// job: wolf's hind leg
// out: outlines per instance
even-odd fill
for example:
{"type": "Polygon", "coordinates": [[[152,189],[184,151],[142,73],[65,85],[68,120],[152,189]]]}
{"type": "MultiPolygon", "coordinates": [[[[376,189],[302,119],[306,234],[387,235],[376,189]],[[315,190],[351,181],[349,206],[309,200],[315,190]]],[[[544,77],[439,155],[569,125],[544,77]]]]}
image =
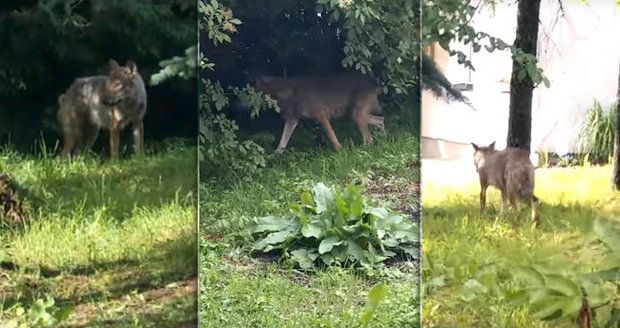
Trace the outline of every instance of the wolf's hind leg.
{"type": "Polygon", "coordinates": [[[385,136],[385,130],[384,119],[383,117],[370,114],[369,117],[369,121],[368,123],[380,129],[385,136]]]}
{"type": "Polygon", "coordinates": [[[508,196],[506,192],[504,191],[501,192],[502,202],[501,200],[500,214],[504,215],[505,214],[508,207],[508,196]]]}
{"type": "Polygon", "coordinates": [[[540,202],[539,200],[534,194],[530,195],[531,209],[531,216],[532,224],[535,226],[540,226],[540,222],[539,211],[538,209],[540,202]]]}
{"type": "Polygon", "coordinates": [[[485,210],[486,204],[486,193],[488,186],[484,185],[481,185],[480,198],[480,213],[483,214],[485,210]]]}
{"type": "Polygon", "coordinates": [[[99,134],[99,127],[89,122],[85,122],[81,129],[81,135],[82,139],[79,146],[81,152],[84,153],[88,152],[92,147],[99,134]]]}
{"type": "Polygon", "coordinates": [[[81,132],[80,123],[75,114],[67,111],[60,111],[60,122],[62,126],[63,136],[63,155],[67,156],[71,156],[76,148],[78,147],[78,143],[81,137],[81,132]]]}
{"type": "Polygon", "coordinates": [[[372,141],[372,136],[369,131],[368,126],[370,119],[369,114],[362,110],[357,110],[359,111],[354,112],[353,118],[358,127],[363,138],[363,144],[366,145],[371,144],[373,140],[372,141]]]}

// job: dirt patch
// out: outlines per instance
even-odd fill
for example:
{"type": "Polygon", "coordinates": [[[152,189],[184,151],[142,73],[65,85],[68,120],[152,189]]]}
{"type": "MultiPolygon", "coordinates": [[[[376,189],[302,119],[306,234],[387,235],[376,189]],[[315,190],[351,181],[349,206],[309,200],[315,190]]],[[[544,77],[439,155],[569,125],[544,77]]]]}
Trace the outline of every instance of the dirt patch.
{"type": "MultiPolygon", "coordinates": [[[[174,322],[175,302],[196,298],[197,286],[197,280],[195,276],[181,281],[172,283],[161,287],[155,288],[141,292],[134,290],[132,291],[128,290],[126,294],[104,301],[78,304],[74,309],[69,321],[64,323],[63,327],[86,327],[96,321],[101,324],[115,326],[114,321],[121,325],[128,320],[128,316],[130,313],[132,318],[161,318],[167,315],[174,322]]],[[[179,323],[172,322],[166,323],[162,320],[156,327],[173,327],[177,328],[188,327],[195,327],[195,321],[192,320],[188,321],[179,320],[179,323]]]]}
{"type": "Polygon", "coordinates": [[[366,189],[365,194],[373,198],[390,200],[394,202],[397,209],[406,214],[412,215],[415,219],[419,219],[420,205],[420,183],[417,181],[404,180],[391,176],[377,176],[371,177],[366,189]]]}

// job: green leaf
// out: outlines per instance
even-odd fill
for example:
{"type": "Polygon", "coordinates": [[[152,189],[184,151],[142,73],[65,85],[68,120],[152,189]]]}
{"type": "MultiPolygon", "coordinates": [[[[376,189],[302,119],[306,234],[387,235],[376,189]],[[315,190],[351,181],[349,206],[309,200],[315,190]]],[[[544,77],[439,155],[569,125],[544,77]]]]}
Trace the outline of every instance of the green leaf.
{"type": "Polygon", "coordinates": [[[543,276],[537,271],[530,267],[518,267],[514,269],[513,275],[517,279],[525,280],[531,288],[539,288],[544,286],[545,280],[543,276]]]}
{"type": "Polygon", "coordinates": [[[573,296],[579,295],[579,286],[572,281],[559,275],[551,274],[547,274],[549,275],[544,276],[545,282],[545,286],[549,289],[556,291],[568,297],[573,296]]]}
{"type": "Polygon", "coordinates": [[[281,231],[277,232],[274,232],[269,234],[264,238],[255,243],[253,247],[254,250],[262,250],[269,245],[276,245],[285,241],[290,237],[293,235],[290,231],[281,231]]]}
{"type": "Polygon", "coordinates": [[[470,279],[465,282],[461,289],[460,298],[466,302],[470,302],[475,299],[478,295],[483,294],[487,292],[487,288],[481,284],[478,280],[474,279],[470,279]]]}
{"type": "Polygon", "coordinates": [[[365,258],[363,249],[361,247],[356,241],[352,240],[347,240],[346,244],[347,246],[347,250],[353,257],[359,261],[361,261],[365,258]]]}
{"type": "Polygon", "coordinates": [[[323,235],[323,231],[321,226],[319,226],[317,222],[310,222],[302,227],[301,231],[303,236],[307,238],[313,237],[317,239],[320,239],[323,235]]]}
{"type": "Polygon", "coordinates": [[[361,191],[359,186],[353,184],[349,184],[346,189],[346,198],[349,204],[349,208],[352,216],[357,217],[361,217],[363,213],[364,203],[362,196],[361,191]]]}
{"type": "Polygon", "coordinates": [[[290,252],[292,258],[299,264],[301,268],[306,269],[308,269],[314,266],[314,261],[317,257],[318,255],[310,250],[305,248],[300,248],[302,249],[295,250],[290,252]]]}
{"type": "Polygon", "coordinates": [[[367,209],[366,208],[366,213],[370,214],[376,217],[381,219],[385,219],[388,215],[388,211],[384,208],[380,208],[372,207],[367,209]]]}
{"type": "Polygon", "coordinates": [[[614,253],[620,256],[620,225],[617,224],[609,220],[599,218],[594,221],[593,226],[593,230],[597,235],[600,240],[614,253]]]}
{"type": "Polygon", "coordinates": [[[598,271],[588,274],[584,277],[584,278],[594,282],[601,281],[620,281],[620,265],[619,267],[615,267],[610,269],[598,271]]]}
{"type": "Polygon", "coordinates": [[[583,300],[580,296],[577,296],[566,299],[562,307],[562,317],[574,317],[580,310],[581,309],[583,300]]]}
{"type": "Polygon", "coordinates": [[[318,251],[319,249],[319,254],[323,254],[329,252],[333,249],[334,246],[340,245],[344,242],[337,237],[333,236],[332,236],[322,240],[319,246],[318,251]]]}
{"type": "Polygon", "coordinates": [[[597,307],[608,302],[614,296],[609,295],[603,284],[595,283],[586,280],[581,283],[581,285],[584,290],[585,295],[591,307],[597,307]]]}
{"type": "Polygon", "coordinates": [[[328,266],[333,264],[335,260],[335,257],[330,253],[324,253],[326,254],[322,254],[318,257],[327,265],[329,265],[328,266]]]}
{"type": "Polygon", "coordinates": [[[317,183],[313,189],[313,194],[314,200],[316,204],[317,213],[321,213],[334,206],[334,195],[333,191],[322,183],[317,183]]]}
{"type": "Polygon", "coordinates": [[[251,233],[255,233],[269,231],[289,230],[296,225],[291,223],[294,221],[286,218],[275,216],[268,216],[256,219],[255,220],[254,224],[249,226],[248,229],[251,233]]]}
{"type": "Polygon", "coordinates": [[[508,306],[513,307],[517,307],[525,304],[529,302],[530,296],[530,294],[528,290],[522,289],[524,290],[519,290],[511,292],[510,292],[505,295],[508,306]]]}
{"type": "Polygon", "coordinates": [[[302,204],[305,205],[313,207],[315,206],[314,200],[311,193],[307,191],[304,191],[300,196],[302,204]]]}
{"type": "Polygon", "coordinates": [[[558,318],[561,314],[562,308],[564,307],[566,298],[558,296],[554,296],[548,295],[536,304],[533,304],[533,308],[535,309],[534,317],[538,318],[542,320],[550,320],[558,318]]]}
{"type": "Polygon", "coordinates": [[[366,305],[365,309],[360,316],[360,321],[362,325],[368,325],[372,317],[378,306],[387,296],[388,290],[387,286],[383,283],[376,283],[370,290],[367,296],[366,305]]]}

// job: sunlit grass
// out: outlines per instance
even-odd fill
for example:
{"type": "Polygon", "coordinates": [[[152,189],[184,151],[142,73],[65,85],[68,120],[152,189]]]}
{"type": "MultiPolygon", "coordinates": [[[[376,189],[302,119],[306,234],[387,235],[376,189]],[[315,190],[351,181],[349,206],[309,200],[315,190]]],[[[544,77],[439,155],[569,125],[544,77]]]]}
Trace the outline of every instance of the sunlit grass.
{"type": "MultiPolygon", "coordinates": [[[[533,318],[525,308],[512,309],[501,302],[501,297],[479,297],[471,301],[461,299],[463,285],[467,280],[475,277],[486,265],[494,264],[506,272],[519,265],[541,263],[567,275],[589,271],[601,267],[603,259],[588,247],[584,247],[591,239],[592,222],[600,215],[617,211],[620,205],[620,194],[611,190],[611,166],[537,169],[535,193],[541,200],[540,213],[542,225],[539,229],[531,229],[527,208],[523,205],[521,213],[511,213],[499,216],[500,192],[490,189],[487,202],[491,207],[484,216],[479,213],[479,185],[475,182],[458,186],[439,185],[429,182],[423,189],[423,276],[424,286],[423,327],[572,327],[575,323],[565,322],[544,323],[533,318]]],[[[499,283],[505,287],[511,283],[507,276],[499,283]]]]}
{"type": "MultiPolygon", "coordinates": [[[[103,158],[90,156],[70,160],[52,155],[26,156],[5,150],[0,154],[0,169],[21,185],[25,192],[21,194],[31,211],[26,224],[22,229],[0,231],[0,261],[14,267],[14,270],[3,270],[0,279],[0,320],[3,309],[17,302],[27,304],[34,299],[50,295],[59,302],[75,304],[77,311],[73,317],[80,322],[94,324],[104,319],[113,326],[124,326],[121,314],[107,313],[102,304],[107,304],[126,294],[146,292],[195,275],[196,251],[195,235],[196,149],[180,143],[142,158],[127,158],[115,163],[103,158]],[[91,313],[85,317],[80,311],[85,309],[91,313]],[[101,309],[100,316],[93,308],[101,309]],[[115,325],[115,316],[120,320],[115,325]]],[[[159,312],[149,314],[158,318],[169,309],[161,308],[159,312]]],[[[186,317],[177,320],[191,320],[192,313],[185,311],[186,317]]],[[[150,320],[148,315],[139,318],[144,323],[150,320]]]]}

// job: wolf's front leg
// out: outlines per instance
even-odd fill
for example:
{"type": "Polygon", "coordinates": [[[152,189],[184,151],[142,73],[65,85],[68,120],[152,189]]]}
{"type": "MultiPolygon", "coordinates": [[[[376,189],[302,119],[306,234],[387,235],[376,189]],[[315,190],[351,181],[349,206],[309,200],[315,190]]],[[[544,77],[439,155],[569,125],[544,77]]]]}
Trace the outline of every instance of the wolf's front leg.
{"type": "Polygon", "coordinates": [[[110,146],[111,156],[112,160],[116,160],[119,158],[120,130],[120,123],[117,118],[115,114],[117,110],[115,106],[111,111],[110,128],[110,146]]]}
{"type": "Polygon", "coordinates": [[[132,128],[133,139],[134,145],[134,151],[136,155],[140,156],[144,156],[145,151],[144,148],[144,127],[143,122],[141,119],[140,121],[134,122],[132,128]]]}
{"type": "Polygon", "coordinates": [[[287,145],[289,140],[299,121],[298,119],[288,119],[290,120],[286,120],[282,135],[279,143],[275,152],[279,154],[283,152],[287,145]]]}

